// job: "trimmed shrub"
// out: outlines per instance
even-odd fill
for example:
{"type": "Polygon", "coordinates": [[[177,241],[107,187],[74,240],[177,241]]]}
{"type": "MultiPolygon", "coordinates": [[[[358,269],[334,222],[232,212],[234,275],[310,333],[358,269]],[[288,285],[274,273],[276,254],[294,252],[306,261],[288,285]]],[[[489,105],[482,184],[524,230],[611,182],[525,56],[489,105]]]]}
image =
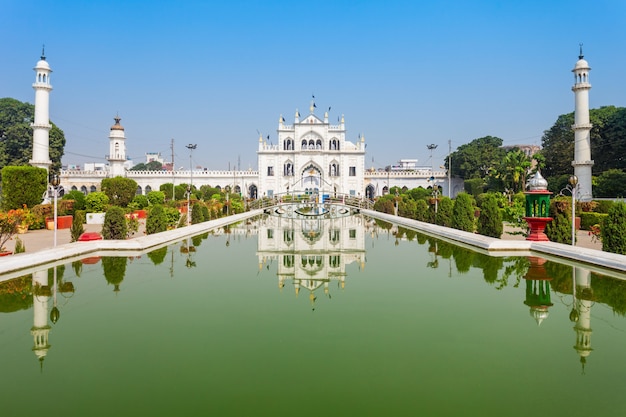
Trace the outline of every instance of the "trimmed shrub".
{"type": "Polygon", "coordinates": [[[148,213],[146,221],[146,234],[152,234],[161,232],[167,230],[168,223],[166,216],[163,205],[158,204],[152,206],[148,213]]]}
{"type": "Polygon", "coordinates": [[[456,229],[474,233],[475,223],[474,210],[473,197],[466,193],[459,193],[456,198],[454,203],[453,210],[452,222],[451,226],[456,229]]]}
{"type": "Polygon", "coordinates": [[[108,240],[125,239],[127,238],[128,230],[124,209],[117,206],[111,206],[105,214],[104,222],[102,230],[103,239],[108,240]]]}
{"type": "Polygon", "coordinates": [[[488,194],[484,196],[477,225],[477,232],[482,235],[498,238],[501,237],[503,230],[503,224],[502,215],[498,205],[497,198],[492,194],[488,194]]]}
{"type": "Polygon", "coordinates": [[[81,192],[77,190],[73,190],[68,193],[65,194],[62,198],[62,200],[74,200],[74,204],[73,209],[74,211],[79,210],[84,210],[85,208],[85,195],[81,192]]]}
{"type": "Polygon", "coordinates": [[[594,210],[595,212],[600,213],[608,213],[614,204],[615,203],[611,200],[599,200],[597,205],[594,210]]]}
{"type": "Polygon", "coordinates": [[[430,208],[428,204],[425,200],[421,199],[420,199],[416,201],[416,215],[415,219],[419,221],[426,222],[431,222],[431,212],[430,208]]]}
{"type": "Polygon", "coordinates": [[[206,204],[203,204],[201,207],[204,220],[204,221],[208,221],[211,220],[210,213],[208,208],[206,204]]]}
{"type": "Polygon", "coordinates": [[[48,188],[48,183],[47,172],[45,169],[31,166],[5,166],[2,170],[2,205],[5,210],[24,208],[22,206],[32,207],[42,202],[42,197],[48,188]]]}
{"type": "Polygon", "coordinates": [[[581,219],[581,224],[580,226],[581,230],[591,230],[592,226],[599,224],[602,224],[603,220],[609,215],[605,213],[585,212],[581,212],[576,214],[579,215],[581,219]]]}
{"type": "Polygon", "coordinates": [[[86,214],[84,210],[76,210],[73,216],[72,225],[70,230],[71,238],[71,242],[76,242],[84,232],[84,225],[86,217],[86,214]]]}
{"type": "Polygon", "coordinates": [[[160,204],[164,204],[165,202],[165,193],[162,191],[150,191],[146,196],[148,200],[151,205],[160,204]]]}
{"type": "Polygon", "coordinates": [[[129,205],[131,204],[139,210],[143,209],[149,206],[150,204],[148,197],[144,195],[135,195],[135,196],[132,201],[129,205]]]}
{"type": "Polygon", "coordinates": [[[194,224],[202,223],[204,221],[204,217],[201,208],[202,204],[196,202],[192,204],[191,223],[194,224]]]}
{"type": "Polygon", "coordinates": [[[104,212],[109,202],[108,196],[103,192],[93,192],[88,194],[85,198],[85,208],[88,213],[93,213],[104,212]]]}
{"type": "Polygon", "coordinates": [[[553,220],[546,225],[545,232],[550,241],[566,244],[572,244],[572,234],[571,229],[572,225],[571,220],[571,201],[567,198],[556,198],[551,200],[549,213],[553,220]]]}
{"type": "Polygon", "coordinates": [[[437,212],[435,216],[435,223],[440,226],[451,227],[452,221],[452,215],[454,203],[448,196],[443,196],[439,202],[437,212]]]}
{"type": "Polygon", "coordinates": [[[110,203],[116,206],[125,207],[131,202],[136,195],[138,186],[137,182],[129,178],[119,177],[113,178],[106,178],[102,180],[101,186],[101,190],[108,196],[110,203]]]}
{"type": "Polygon", "coordinates": [[[602,250],[608,252],[626,255],[626,203],[622,202],[618,202],[613,205],[602,224],[601,230],[602,250]]]}

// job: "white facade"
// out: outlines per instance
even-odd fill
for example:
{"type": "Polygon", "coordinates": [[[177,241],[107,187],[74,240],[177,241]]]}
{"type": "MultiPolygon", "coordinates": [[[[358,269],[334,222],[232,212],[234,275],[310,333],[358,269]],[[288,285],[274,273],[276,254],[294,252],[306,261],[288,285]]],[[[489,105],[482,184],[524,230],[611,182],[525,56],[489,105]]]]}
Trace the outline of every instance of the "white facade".
{"type": "Polygon", "coordinates": [[[340,124],[332,125],[328,123],[328,112],[325,112],[323,121],[314,114],[315,106],[312,102],[310,109],[310,114],[301,120],[298,110],[292,125],[286,125],[282,116],[278,119],[278,144],[270,144],[260,135],[258,147],[258,168],[259,176],[258,197],[271,196],[285,193],[322,195],[345,194],[357,197],[364,196],[364,168],[365,142],[362,136],[357,143],[347,142],[343,115],[340,124]]]}
{"type": "Polygon", "coordinates": [[[35,91],[35,111],[34,120],[31,125],[33,129],[33,147],[32,158],[29,162],[33,166],[39,167],[48,170],[52,163],[49,156],[49,133],[51,126],[49,116],[49,98],[52,87],[50,83],[50,74],[52,71],[45,58],[43,51],[41,58],[33,69],[36,73],[36,79],[32,86],[35,91]]]}
{"type": "Polygon", "coordinates": [[[578,178],[578,198],[582,201],[590,201],[592,198],[592,167],[594,162],[591,158],[590,131],[592,127],[589,117],[589,91],[591,88],[589,81],[589,74],[590,68],[582,53],[582,47],[581,45],[579,58],[572,72],[574,73],[575,83],[572,89],[575,96],[575,121],[573,126],[575,146],[574,151],[574,159],[571,164],[574,168],[574,173],[578,178]]]}

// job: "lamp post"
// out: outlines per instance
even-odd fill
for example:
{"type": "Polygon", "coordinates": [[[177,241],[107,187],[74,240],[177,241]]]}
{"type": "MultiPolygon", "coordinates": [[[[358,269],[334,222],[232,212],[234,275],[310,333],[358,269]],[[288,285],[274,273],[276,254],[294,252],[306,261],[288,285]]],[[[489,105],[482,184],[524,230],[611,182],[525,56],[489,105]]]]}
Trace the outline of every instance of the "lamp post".
{"type": "Polygon", "coordinates": [[[53,220],[54,224],[53,228],[54,232],[54,247],[58,246],[57,245],[57,208],[58,188],[60,181],[58,175],[52,174],[50,178],[50,184],[52,188],[54,195],[54,207],[53,220]]]}
{"type": "Polygon", "coordinates": [[[189,144],[186,146],[188,150],[189,148],[190,154],[190,184],[187,191],[187,204],[188,202],[187,209],[187,225],[188,227],[191,223],[191,219],[192,209],[190,205],[190,195],[192,191],[193,183],[193,178],[192,155],[192,151],[197,148],[197,144],[189,144]]]}
{"type": "Polygon", "coordinates": [[[572,197],[572,218],[571,220],[572,224],[571,228],[572,238],[572,246],[576,246],[576,233],[575,222],[576,194],[578,182],[578,179],[576,175],[571,175],[568,180],[569,185],[568,187],[571,193],[572,197]]]}

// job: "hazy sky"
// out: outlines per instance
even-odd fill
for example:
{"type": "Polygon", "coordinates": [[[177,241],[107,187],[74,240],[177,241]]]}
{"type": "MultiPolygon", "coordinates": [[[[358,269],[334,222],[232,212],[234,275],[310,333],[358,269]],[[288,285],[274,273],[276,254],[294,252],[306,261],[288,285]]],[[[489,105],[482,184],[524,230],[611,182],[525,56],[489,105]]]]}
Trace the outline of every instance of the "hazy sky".
{"type": "Polygon", "coordinates": [[[626,0],[448,1],[339,1],[157,1],[0,0],[0,57],[0,96],[33,103],[34,68],[44,43],[46,56],[53,71],[50,118],[64,131],[67,142],[63,164],[101,163],[109,152],[108,132],[118,112],[126,131],[127,154],[137,163],[145,161],[145,152],[160,152],[169,161],[171,138],[175,139],[175,165],[189,167],[188,143],[197,144],[193,165],[223,170],[240,162],[242,169],[257,167],[258,130],[275,144],[279,115],[292,124],[296,108],[305,116],[314,93],[318,117],[329,107],[331,123],[344,114],[350,142],[364,134],[367,145],[366,166],[382,167],[402,159],[418,159],[420,165],[431,165],[427,144],[436,144],[434,166],[440,165],[448,153],[448,139],[453,148],[485,135],[500,136],[506,144],[540,144],[543,131],[549,129],[560,115],[574,110],[572,69],[579,56],[579,42],[591,67],[591,108],[607,105],[626,106],[626,0]]]}

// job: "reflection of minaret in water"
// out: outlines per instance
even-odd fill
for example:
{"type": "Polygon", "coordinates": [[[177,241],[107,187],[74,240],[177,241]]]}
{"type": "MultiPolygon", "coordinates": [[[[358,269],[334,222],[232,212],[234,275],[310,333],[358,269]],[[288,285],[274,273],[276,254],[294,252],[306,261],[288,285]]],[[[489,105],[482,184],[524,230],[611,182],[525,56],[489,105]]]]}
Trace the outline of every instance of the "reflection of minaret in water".
{"type": "Polygon", "coordinates": [[[539,326],[550,315],[548,310],[552,305],[550,295],[550,282],[552,278],[548,276],[547,272],[543,265],[547,259],[536,257],[529,257],[530,266],[524,278],[526,281],[526,298],[524,303],[530,307],[530,315],[534,318],[539,326]]]}
{"type": "Polygon", "coordinates": [[[593,293],[591,286],[591,278],[589,269],[574,267],[574,286],[573,290],[574,300],[574,305],[570,316],[570,320],[576,323],[574,327],[576,334],[576,343],[574,349],[579,353],[583,374],[587,358],[593,349],[591,347],[591,337],[592,331],[590,322],[593,293]]]}
{"type": "Polygon", "coordinates": [[[47,270],[33,272],[33,285],[34,290],[33,293],[33,326],[31,329],[31,334],[34,339],[34,345],[32,349],[35,354],[38,358],[41,366],[43,369],[43,362],[46,355],[51,346],[48,344],[49,333],[51,328],[48,323],[48,302],[49,298],[48,275],[47,270]]]}

